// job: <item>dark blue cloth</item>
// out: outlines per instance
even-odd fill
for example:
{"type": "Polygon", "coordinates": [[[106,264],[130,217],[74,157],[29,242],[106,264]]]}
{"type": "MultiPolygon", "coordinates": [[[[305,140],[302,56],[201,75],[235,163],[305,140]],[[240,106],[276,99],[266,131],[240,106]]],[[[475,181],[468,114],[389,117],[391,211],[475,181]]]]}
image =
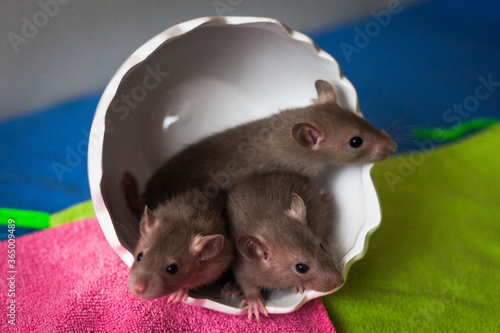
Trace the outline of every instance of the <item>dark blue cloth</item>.
{"type": "Polygon", "coordinates": [[[87,165],[86,152],[88,143],[87,138],[91,125],[93,116],[99,97],[91,96],[56,106],[40,112],[0,124],[0,149],[1,153],[0,174],[0,207],[53,212],[58,211],[80,202],[90,199],[90,194],[87,175],[87,165]],[[59,177],[55,170],[62,165],[68,166],[64,173],[59,172],[59,177]],[[67,162],[68,154],[72,159],[67,162]]]}
{"type": "MultiPolygon", "coordinates": [[[[485,100],[475,99],[476,87],[481,84],[479,77],[487,79],[489,75],[494,82],[500,83],[500,1],[435,0],[413,6],[399,5],[390,17],[390,22],[378,11],[361,21],[328,31],[318,32],[310,35],[321,47],[337,59],[345,76],[351,81],[358,91],[360,106],[367,120],[379,128],[386,128],[394,124],[388,131],[399,145],[398,152],[427,149],[432,143],[427,140],[417,140],[410,138],[412,128],[441,126],[450,128],[472,117],[500,117],[500,87],[496,87],[485,100]],[[461,114],[453,110],[453,104],[459,105],[466,103],[461,114]],[[374,16],[382,17],[380,23],[374,16]]],[[[481,88],[480,93],[486,94],[485,88],[481,88]]]]}
{"type": "MultiPolygon", "coordinates": [[[[16,227],[14,234],[15,237],[17,238],[27,234],[29,234],[39,230],[40,229],[30,228],[20,227],[16,227]]],[[[0,225],[0,241],[7,240],[9,235],[9,230],[7,226],[8,225],[0,225]]]]}
{"type": "MultiPolygon", "coordinates": [[[[372,16],[346,26],[309,34],[323,49],[338,59],[344,73],[355,86],[359,94],[360,106],[368,120],[380,128],[386,128],[395,123],[389,131],[399,144],[400,150],[420,149],[430,142],[410,139],[411,127],[443,126],[451,127],[470,117],[499,117],[500,87],[495,87],[487,99],[479,101],[474,111],[459,115],[452,110],[453,104],[474,103],[475,88],[481,84],[479,76],[500,83],[500,3],[495,1],[436,0],[413,6],[397,6],[385,27],[372,16]],[[366,28],[370,29],[366,39],[360,37],[366,28]]],[[[45,211],[52,213],[90,198],[87,176],[86,148],[87,137],[99,96],[97,94],[50,108],[29,116],[0,123],[0,147],[1,151],[0,176],[0,207],[45,211]],[[64,172],[56,172],[63,166],[69,166],[64,172]]]]}

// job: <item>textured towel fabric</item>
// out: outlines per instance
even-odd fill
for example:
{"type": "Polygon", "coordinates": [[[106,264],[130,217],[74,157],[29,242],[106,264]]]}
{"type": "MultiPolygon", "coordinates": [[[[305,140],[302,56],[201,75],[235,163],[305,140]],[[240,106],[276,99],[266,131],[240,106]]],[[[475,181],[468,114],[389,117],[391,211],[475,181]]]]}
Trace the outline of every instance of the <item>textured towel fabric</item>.
{"type": "MultiPolygon", "coordinates": [[[[134,298],[127,289],[128,268],[112,250],[103,235],[96,219],[87,219],[16,238],[15,286],[16,316],[15,327],[7,322],[6,308],[11,298],[7,297],[8,286],[6,277],[2,277],[0,285],[2,292],[2,314],[0,331],[7,332],[157,332],[335,332],[324,307],[319,299],[311,301],[293,313],[262,318],[260,324],[248,323],[245,316],[233,316],[202,308],[181,304],[167,304],[165,298],[152,301],[144,301],[134,298]]],[[[5,275],[7,270],[7,242],[1,242],[0,247],[0,264],[5,275]]]]}
{"type": "Polygon", "coordinates": [[[381,225],[370,240],[367,255],[361,260],[353,265],[343,288],[324,300],[335,327],[342,332],[497,332],[500,327],[500,161],[500,126],[496,126],[469,139],[440,149],[404,155],[377,164],[373,170],[382,207],[383,217],[381,225]]]}

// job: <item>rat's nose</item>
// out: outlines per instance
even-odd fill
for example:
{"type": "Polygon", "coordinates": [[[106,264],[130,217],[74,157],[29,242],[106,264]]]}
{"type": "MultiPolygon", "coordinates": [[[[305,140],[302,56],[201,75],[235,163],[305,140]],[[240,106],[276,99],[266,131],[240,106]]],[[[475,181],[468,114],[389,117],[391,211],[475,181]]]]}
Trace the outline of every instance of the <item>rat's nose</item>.
{"type": "Polygon", "coordinates": [[[142,282],[136,281],[133,285],[133,289],[136,294],[139,295],[143,294],[146,290],[147,288],[147,284],[146,282],[142,282]]]}
{"type": "Polygon", "coordinates": [[[385,148],[391,153],[396,151],[397,149],[397,144],[391,139],[389,135],[385,130],[381,130],[384,136],[385,135],[388,140],[387,145],[386,143],[385,148]]]}
{"type": "Polygon", "coordinates": [[[389,144],[389,149],[391,152],[391,153],[396,151],[397,149],[397,144],[393,141],[391,140],[389,144]]]}
{"type": "Polygon", "coordinates": [[[381,152],[387,156],[392,153],[396,151],[397,149],[397,145],[394,141],[390,140],[387,144],[381,147],[381,152]]]}
{"type": "Polygon", "coordinates": [[[375,146],[371,155],[371,162],[375,162],[383,160],[389,156],[389,155],[397,150],[397,144],[393,141],[390,138],[389,141],[384,144],[382,144],[375,146]]]}
{"type": "Polygon", "coordinates": [[[340,287],[344,284],[344,280],[342,276],[338,273],[330,275],[325,281],[324,279],[324,284],[322,288],[322,290],[317,290],[319,291],[328,292],[336,289],[340,287]]]}
{"type": "Polygon", "coordinates": [[[339,272],[332,277],[330,278],[332,289],[334,289],[338,288],[344,284],[344,279],[343,277],[339,272]]]}
{"type": "Polygon", "coordinates": [[[338,275],[336,281],[335,280],[336,284],[336,288],[342,286],[344,283],[344,279],[342,275],[338,275]]]}

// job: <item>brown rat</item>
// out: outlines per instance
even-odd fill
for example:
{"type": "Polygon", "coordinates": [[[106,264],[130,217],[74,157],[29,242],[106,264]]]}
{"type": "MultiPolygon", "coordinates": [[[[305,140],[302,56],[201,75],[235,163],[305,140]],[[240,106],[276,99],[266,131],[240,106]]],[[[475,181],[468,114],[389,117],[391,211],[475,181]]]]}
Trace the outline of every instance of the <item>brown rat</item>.
{"type": "MultiPolygon", "coordinates": [[[[154,212],[151,216],[145,211],[143,218],[156,215],[156,209],[162,210],[174,198],[180,210],[184,208],[183,195],[189,195],[189,206],[211,210],[211,199],[218,197],[221,189],[226,189],[252,174],[277,170],[292,171],[308,176],[316,176],[326,165],[373,162],[383,159],[397,148],[395,144],[384,132],[379,131],[358,115],[339,106],[333,89],[329,83],[318,79],[316,86],[318,97],[311,106],[282,111],[270,117],[245,124],[214,135],[191,146],[172,158],[153,175],[148,182],[144,196],[139,198],[136,185],[130,184],[124,186],[129,206],[136,211],[140,211],[146,203],[154,212]],[[191,193],[183,194],[184,190],[191,193]]],[[[130,286],[139,294],[148,295],[143,289],[149,290],[148,282],[145,278],[130,286]]],[[[154,243],[152,234],[144,233],[138,246],[147,246],[154,243]]],[[[169,252],[157,250],[154,256],[159,257],[169,252]]],[[[156,289],[165,289],[160,283],[152,282],[156,289]]],[[[157,281],[161,280],[158,274],[151,274],[157,281]]],[[[192,240],[188,238],[185,250],[192,240]]],[[[142,265],[146,272],[149,265],[142,265]]],[[[128,181],[125,175],[122,184],[128,181]]],[[[133,267],[132,273],[140,270],[133,267]]],[[[159,268],[152,264],[150,269],[159,268]]],[[[151,294],[165,294],[164,291],[151,294]]],[[[136,260],[135,267],[140,267],[136,260]]],[[[181,290],[188,288],[180,286],[181,290]]]]}
{"type": "Polygon", "coordinates": [[[343,285],[343,278],[336,266],[333,258],[322,245],[321,240],[325,235],[326,230],[324,226],[329,224],[328,215],[329,209],[306,177],[288,173],[269,173],[248,177],[228,191],[228,213],[230,217],[230,234],[238,250],[233,267],[235,277],[246,297],[241,306],[248,304],[248,317],[250,321],[253,313],[259,321],[259,311],[268,316],[260,290],[263,288],[268,289],[294,287],[295,292],[310,289],[321,292],[329,292],[343,285]]]}
{"type": "Polygon", "coordinates": [[[254,173],[263,173],[273,171],[290,171],[313,177],[329,165],[373,162],[383,160],[398,147],[386,133],[377,129],[358,114],[340,107],[332,87],[327,81],[319,80],[315,83],[318,96],[310,106],[285,110],[267,118],[247,123],[213,135],[190,146],[169,160],[155,172],[147,184],[145,196],[150,206],[154,204],[149,198],[156,198],[167,195],[173,195],[185,190],[186,186],[193,189],[198,195],[197,201],[201,204],[216,195],[219,190],[228,188],[242,179],[254,173]]]}
{"type": "Polygon", "coordinates": [[[191,205],[192,199],[191,194],[187,192],[162,203],[152,212],[146,205],[140,224],[141,235],[134,253],[135,260],[132,266],[128,284],[132,294],[143,299],[151,299],[160,297],[170,294],[169,301],[184,301],[188,298],[188,290],[208,284],[218,279],[231,263],[233,256],[232,245],[227,237],[225,227],[226,219],[224,194],[220,195],[202,210],[196,209],[191,205]]]}

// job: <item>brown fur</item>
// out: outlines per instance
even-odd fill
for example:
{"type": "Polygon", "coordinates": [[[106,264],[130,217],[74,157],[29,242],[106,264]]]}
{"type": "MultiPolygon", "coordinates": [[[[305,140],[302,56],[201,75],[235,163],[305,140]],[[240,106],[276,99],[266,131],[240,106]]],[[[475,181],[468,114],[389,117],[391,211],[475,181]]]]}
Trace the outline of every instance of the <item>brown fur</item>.
{"type": "Polygon", "coordinates": [[[232,261],[233,255],[232,245],[227,237],[225,227],[227,217],[224,210],[225,198],[221,195],[204,210],[198,210],[192,207],[192,197],[188,192],[165,202],[157,207],[153,212],[146,210],[141,221],[141,237],[134,252],[135,261],[132,266],[129,281],[129,288],[136,296],[146,299],[157,298],[181,290],[187,290],[205,285],[219,278],[232,261]],[[222,247],[216,255],[209,260],[202,260],[194,252],[193,245],[198,236],[222,235],[224,239],[222,247]],[[173,275],[166,272],[166,267],[175,263],[178,267],[178,272],[173,275]],[[139,295],[134,291],[135,285],[146,285],[146,290],[139,295]],[[137,255],[142,252],[143,256],[142,261],[137,261],[137,255]]]}
{"type": "MultiPolygon", "coordinates": [[[[221,261],[198,262],[190,253],[189,245],[198,234],[205,235],[221,234],[225,237],[223,219],[220,215],[223,210],[217,203],[222,190],[229,188],[253,174],[262,174],[274,171],[290,171],[306,176],[315,176],[328,165],[374,162],[383,159],[397,148],[395,144],[384,132],[379,131],[358,115],[337,105],[333,88],[326,81],[317,80],[316,85],[318,97],[311,106],[282,111],[270,117],[245,124],[211,136],[189,147],[169,160],[149,179],[144,196],[140,199],[135,179],[125,173],[122,183],[130,208],[138,212],[146,204],[153,209],[155,223],[148,233],[142,235],[135,253],[144,252],[144,260],[134,263],[128,285],[133,289],[134,281],[146,281],[149,289],[145,297],[158,297],[179,288],[192,288],[211,281],[231,262],[230,245],[226,237],[223,250],[219,254],[221,261]],[[166,265],[177,260],[180,264],[178,274],[170,276],[165,274],[166,265]],[[356,136],[363,137],[363,145],[358,148],[349,147],[349,140],[356,136]]],[[[277,192],[287,182],[280,180],[272,180],[278,185],[261,184],[275,197],[271,197],[251,184],[248,191],[240,190],[249,184],[244,182],[233,190],[232,202],[235,224],[255,222],[255,231],[250,226],[248,231],[269,238],[275,249],[271,261],[280,264],[275,272],[262,270],[261,281],[270,281],[262,287],[280,287],[292,280],[298,286],[324,291],[339,283],[341,278],[328,255],[318,251],[319,241],[306,225],[285,218],[283,211],[290,202],[283,201],[291,193],[277,192]],[[300,259],[310,261],[314,279],[307,281],[291,279],[289,265],[300,259]],[[239,196],[246,198],[239,205],[240,214],[235,213],[239,196]],[[279,240],[272,238],[280,235],[280,247],[274,247],[279,240]],[[251,212],[247,219],[240,216],[244,212],[251,212]],[[265,214],[256,219],[262,209],[266,210],[265,214]],[[244,206],[252,202],[260,204],[244,206]]],[[[309,208],[310,227],[319,232],[312,216],[317,208],[309,208]]],[[[239,270],[250,276],[256,276],[251,264],[239,270]]],[[[308,197],[307,190],[303,195],[307,205],[313,206],[314,197],[308,197]]]]}
{"type": "Polygon", "coordinates": [[[313,188],[309,180],[305,177],[288,173],[270,173],[250,177],[235,186],[228,192],[228,211],[230,218],[231,237],[238,247],[238,251],[233,269],[236,278],[247,298],[252,299],[260,297],[260,288],[300,287],[323,292],[331,291],[342,284],[343,280],[330,254],[321,248],[320,242],[323,235],[315,233],[310,229],[311,225],[316,232],[324,232],[322,225],[328,224],[328,208],[313,188]],[[244,254],[246,245],[243,241],[249,236],[269,258],[250,258],[244,254]],[[301,197],[305,206],[305,220],[290,215],[289,211],[292,205],[292,193],[301,197]],[[305,275],[297,273],[294,266],[299,263],[305,264],[311,268],[305,275]]]}
{"type": "MultiPolygon", "coordinates": [[[[267,118],[251,122],[213,135],[190,146],[169,160],[148,181],[145,194],[145,198],[163,198],[180,193],[187,188],[195,188],[206,197],[208,192],[228,188],[251,174],[275,171],[290,171],[309,176],[315,176],[328,165],[375,162],[385,158],[396,149],[396,145],[385,132],[379,131],[360,116],[339,106],[336,102],[336,97],[330,84],[319,79],[316,84],[319,96],[311,106],[286,110],[267,118]],[[357,136],[363,138],[363,145],[357,149],[349,146],[349,140],[357,136]],[[315,144],[310,142],[316,138],[315,144]]],[[[156,202],[148,199],[148,205],[154,206],[156,202]]]]}

